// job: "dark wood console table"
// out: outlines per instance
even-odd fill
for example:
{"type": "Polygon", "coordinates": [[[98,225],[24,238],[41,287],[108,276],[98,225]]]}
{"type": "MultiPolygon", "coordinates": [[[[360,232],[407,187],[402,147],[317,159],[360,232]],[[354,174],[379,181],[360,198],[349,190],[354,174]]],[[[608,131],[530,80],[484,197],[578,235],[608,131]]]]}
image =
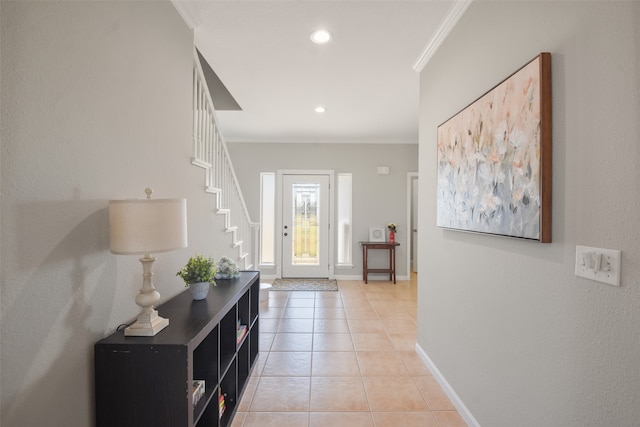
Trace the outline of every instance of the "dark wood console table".
{"type": "Polygon", "coordinates": [[[396,246],[400,245],[399,243],[379,242],[360,242],[363,250],[363,279],[367,285],[368,281],[368,273],[389,273],[389,280],[393,280],[394,285],[396,282],[396,257],[395,252],[396,246]],[[381,249],[389,251],[389,268],[385,269],[371,269],[368,265],[368,251],[372,249],[381,249]]]}
{"type": "Polygon", "coordinates": [[[260,287],[259,272],[242,272],[237,279],[215,279],[218,286],[212,287],[206,299],[195,302],[188,289],[157,307],[159,314],[170,319],[170,325],[153,337],[125,337],[122,329],[95,343],[95,390],[97,427],[227,427],[232,424],[234,415],[259,353],[259,299],[260,287]],[[203,381],[204,393],[199,399],[192,391],[195,380],[203,381]]]}

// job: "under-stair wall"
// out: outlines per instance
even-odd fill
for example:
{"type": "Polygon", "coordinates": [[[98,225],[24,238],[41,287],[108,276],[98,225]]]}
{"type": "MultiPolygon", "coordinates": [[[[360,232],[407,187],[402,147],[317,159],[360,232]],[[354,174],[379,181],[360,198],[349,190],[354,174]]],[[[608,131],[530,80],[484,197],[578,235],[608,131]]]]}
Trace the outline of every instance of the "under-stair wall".
{"type": "Polygon", "coordinates": [[[229,246],[235,250],[236,262],[241,269],[252,269],[256,263],[259,224],[251,221],[241,189],[239,185],[227,147],[223,137],[218,128],[213,101],[211,97],[197,53],[194,47],[193,88],[193,151],[192,164],[205,169],[205,181],[204,190],[216,198],[217,208],[216,213],[225,217],[225,230],[229,237],[229,246]]]}

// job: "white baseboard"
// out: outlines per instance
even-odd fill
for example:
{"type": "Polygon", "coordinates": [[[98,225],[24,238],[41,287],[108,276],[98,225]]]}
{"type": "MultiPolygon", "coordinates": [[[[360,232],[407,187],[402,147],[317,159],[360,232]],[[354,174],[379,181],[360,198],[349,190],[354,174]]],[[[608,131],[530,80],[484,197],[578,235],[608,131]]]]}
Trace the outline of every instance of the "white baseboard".
{"type": "MultiPolygon", "coordinates": [[[[362,275],[360,274],[358,275],[334,275],[333,278],[337,280],[352,280],[356,281],[358,280],[362,280],[362,275]]],[[[261,279],[270,280],[278,279],[277,275],[271,274],[267,275],[261,273],[261,279]]],[[[387,277],[383,278],[379,277],[369,277],[369,282],[384,281],[388,281],[387,277]]],[[[398,275],[396,278],[396,281],[405,281],[409,280],[409,276],[402,276],[398,275]]]]}
{"type": "Polygon", "coordinates": [[[450,400],[457,410],[460,415],[469,427],[481,427],[477,420],[473,416],[469,410],[433,362],[419,344],[416,343],[416,351],[419,356],[427,366],[450,400]]]}
{"type": "MultiPolygon", "coordinates": [[[[357,280],[362,281],[362,274],[356,275],[337,275],[337,274],[332,277],[337,280],[352,280],[356,281],[357,280]]],[[[388,281],[388,275],[382,276],[382,273],[374,273],[370,273],[368,279],[369,282],[384,281],[388,281]]],[[[406,281],[410,279],[409,276],[403,275],[396,275],[396,281],[406,281]]]]}

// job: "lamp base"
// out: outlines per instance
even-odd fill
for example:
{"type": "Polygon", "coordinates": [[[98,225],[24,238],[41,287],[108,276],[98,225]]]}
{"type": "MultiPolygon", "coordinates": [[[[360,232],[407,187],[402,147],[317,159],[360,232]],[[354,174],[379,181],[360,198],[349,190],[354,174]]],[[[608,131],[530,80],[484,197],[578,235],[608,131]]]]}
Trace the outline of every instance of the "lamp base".
{"type": "Polygon", "coordinates": [[[156,310],[152,310],[149,314],[143,312],[138,317],[135,323],[126,328],[125,327],[124,336],[154,336],[159,332],[169,325],[169,319],[163,318],[158,315],[156,310]]]}

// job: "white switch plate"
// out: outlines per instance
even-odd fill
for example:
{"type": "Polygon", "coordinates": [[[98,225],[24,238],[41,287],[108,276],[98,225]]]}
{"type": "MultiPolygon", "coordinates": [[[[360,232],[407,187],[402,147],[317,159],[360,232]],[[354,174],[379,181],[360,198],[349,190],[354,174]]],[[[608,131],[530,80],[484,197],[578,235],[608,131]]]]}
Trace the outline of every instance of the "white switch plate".
{"type": "Polygon", "coordinates": [[[387,166],[378,166],[377,169],[377,174],[380,175],[388,175],[389,173],[389,167],[387,166]]]}
{"type": "Polygon", "coordinates": [[[578,245],[576,248],[575,275],[581,277],[615,286],[620,286],[620,269],[621,251],[591,247],[582,246],[578,245]]]}

